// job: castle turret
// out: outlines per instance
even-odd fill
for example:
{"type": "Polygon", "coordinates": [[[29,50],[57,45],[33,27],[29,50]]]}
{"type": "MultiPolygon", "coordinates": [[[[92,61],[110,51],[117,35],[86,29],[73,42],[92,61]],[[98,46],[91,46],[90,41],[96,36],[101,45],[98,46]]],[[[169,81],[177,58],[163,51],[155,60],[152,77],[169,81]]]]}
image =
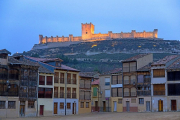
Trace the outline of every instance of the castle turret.
{"type": "Polygon", "coordinates": [[[39,44],[41,44],[42,43],[43,35],[39,35],[39,44]]]}
{"type": "Polygon", "coordinates": [[[92,34],[94,34],[94,25],[92,23],[88,24],[87,23],[85,24],[82,23],[81,26],[82,24],[82,39],[84,40],[91,39],[92,38],[92,34]]]}
{"type": "Polygon", "coordinates": [[[69,34],[69,41],[73,41],[73,35],[71,34],[69,34]]]}
{"type": "Polygon", "coordinates": [[[132,39],[133,38],[137,37],[135,36],[136,34],[136,30],[132,30],[131,35],[132,39]]]}
{"type": "Polygon", "coordinates": [[[153,38],[158,38],[158,29],[154,29],[153,34],[153,38]]]}

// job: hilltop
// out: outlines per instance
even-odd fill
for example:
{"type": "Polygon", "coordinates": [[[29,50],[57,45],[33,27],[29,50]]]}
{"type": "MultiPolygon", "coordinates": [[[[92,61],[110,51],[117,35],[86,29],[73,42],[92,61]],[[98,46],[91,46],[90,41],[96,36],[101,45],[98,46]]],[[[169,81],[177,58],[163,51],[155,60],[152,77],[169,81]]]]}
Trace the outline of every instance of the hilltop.
{"type": "Polygon", "coordinates": [[[101,41],[87,42],[81,42],[76,44],[72,44],[68,46],[51,48],[47,49],[40,49],[23,52],[23,55],[37,57],[58,57],[64,60],[64,62],[63,63],[81,70],[84,71],[103,71],[112,69],[121,66],[121,60],[123,60],[138,54],[143,53],[154,53],[154,61],[155,61],[164,57],[167,55],[171,54],[178,53],[180,49],[180,42],[177,40],[156,40],[148,39],[150,40],[144,39],[116,39],[112,40],[101,41]]]}

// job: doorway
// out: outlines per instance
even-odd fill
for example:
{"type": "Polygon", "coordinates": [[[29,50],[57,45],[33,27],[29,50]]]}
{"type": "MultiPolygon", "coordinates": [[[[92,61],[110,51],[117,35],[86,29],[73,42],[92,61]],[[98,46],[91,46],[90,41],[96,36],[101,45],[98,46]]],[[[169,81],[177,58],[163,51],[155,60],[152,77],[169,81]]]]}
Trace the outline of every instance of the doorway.
{"type": "Polygon", "coordinates": [[[159,112],[162,112],[163,110],[163,100],[159,100],[158,103],[158,108],[159,112]]]}
{"type": "Polygon", "coordinates": [[[114,112],[117,112],[117,103],[118,102],[114,101],[114,112]]]}
{"type": "Polygon", "coordinates": [[[98,101],[95,101],[95,111],[98,111],[98,101]]]}
{"type": "Polygon", "coordinates": [[[40,105],[40,111],[39,115],[43,115],[44,111],[44,105],[40,105]]]}
{"type": "Polygon", "coordinates": [[[176,100],[171,100],[171,111],[176,111],[177,109],[176,104],[176,100]]]}
{"type": "Polygon", "coordinates": [[[106,112],[106,101],[103,101],[103,112],[106,112]]]}
{"type": "Polygon", "coordinates": [[[73,105],[72,114],[76,114],[76,103],[73,103],[73,105]]]}
{"type": "Polygon", "coordinates": [[[20,116],[25,116],[25,101],[20,101],[20,116]]]}
{"type": "Polygon", "coordinates": [[[150,101],[146,101],[146,111],[150,111],[150,101]]]}
{"type": "Polygon", "coordinates": [[[57,104],[59,103],[54,103],[54,114],[57,114],[57,104]]]}
{"type": "Polygon", "coordinates": [[[129,112],[130,108],[130,106],[129,101],[126,101],[126,111],[129,112]]]}

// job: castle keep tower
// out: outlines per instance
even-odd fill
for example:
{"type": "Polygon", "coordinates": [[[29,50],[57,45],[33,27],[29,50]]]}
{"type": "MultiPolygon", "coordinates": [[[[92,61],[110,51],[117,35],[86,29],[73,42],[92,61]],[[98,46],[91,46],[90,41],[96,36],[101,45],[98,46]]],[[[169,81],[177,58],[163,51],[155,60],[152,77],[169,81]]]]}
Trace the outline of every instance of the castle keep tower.
{"type": "Polygon", "coordinates": [[[92,34],[94,34],[94,25],[92,23],[88,24],[87,23],[85,24],[82,23],[81,26],[82,24],[82,40],[83,40],[91,39],[92,38],[92,34]]]}

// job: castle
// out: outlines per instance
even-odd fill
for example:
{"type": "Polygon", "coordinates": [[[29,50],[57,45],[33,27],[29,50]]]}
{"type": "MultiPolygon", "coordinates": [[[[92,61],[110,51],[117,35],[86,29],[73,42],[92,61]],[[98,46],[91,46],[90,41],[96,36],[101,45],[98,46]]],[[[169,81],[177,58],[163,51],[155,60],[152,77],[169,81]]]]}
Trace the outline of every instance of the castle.
{"type": "Polygon", "coordinates": [[[57,37],[50,36],[52,37],[46,37],[48,36],[43,37],[43,35],[39,35],[39,44],[49,43],[56,42],[78,42],[83,41],[85,42],[101,40],[113,39],[130,38],[157,38],[158,36],[158,29],[154,29],[154,31],[152,32],[147,32],[145,31],[141,32],[137,32],[134,30],[130,31],[132,32],[125,33],[121,32],[122,33],[112,33],[112,31],[110,31],[106,34],[100,34],[102,33],[94,34],[94,25],[92,23],[86,24],[88,23],[83,24],[83,23],[81,24],[82,28],[82,36],[78,36],[74,37],[71,33],[68,37],[61,36],[63,37],[55,36],[57,37]]]}

